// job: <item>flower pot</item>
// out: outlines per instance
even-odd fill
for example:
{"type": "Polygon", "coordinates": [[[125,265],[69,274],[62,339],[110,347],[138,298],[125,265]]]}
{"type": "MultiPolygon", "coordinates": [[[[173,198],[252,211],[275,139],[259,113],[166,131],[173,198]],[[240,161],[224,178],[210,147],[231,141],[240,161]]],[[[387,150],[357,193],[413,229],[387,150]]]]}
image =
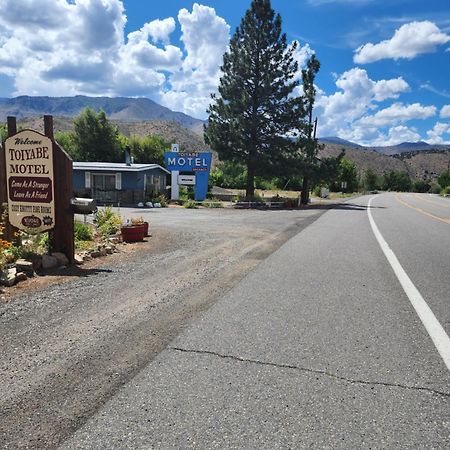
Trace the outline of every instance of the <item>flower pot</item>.
{"type": "Polygon", "coordinates": [[[144,237],[145,233],[144,228],[144,224],[141,224],[137,225],[129,225],[121,227],[121,231],[122,239],[125,242],[133,242],[142,241],[144,237]]]}

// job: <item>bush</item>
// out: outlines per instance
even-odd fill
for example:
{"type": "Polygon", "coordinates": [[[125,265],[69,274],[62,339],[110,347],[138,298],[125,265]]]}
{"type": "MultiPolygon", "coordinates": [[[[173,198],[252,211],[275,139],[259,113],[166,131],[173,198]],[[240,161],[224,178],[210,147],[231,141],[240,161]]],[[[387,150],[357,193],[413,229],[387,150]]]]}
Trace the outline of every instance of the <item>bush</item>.
{"type": "Polygon", "coordinates": [[[383,175],[383,186],[382,186],[384,190],[397,191],[406,192],[411,191],[412,187],[412,182],[408,174],[404,172],[396,171],[392,171],[383,175]]]}
{"type": "Polygon", "coordinates": [[[152,201],[154,203],[160,203],[161,207],[167,207],[167,199],[164,194],[160,194],[159,196],[155,197],[154,198],[152,201]]]}
{"type": "Polygon", "coordinates": [[[450,194],[450,186],[447,186],[447,187],[443,189],[440,193],[441,195],[445,197],[445,196],[449,196],[450,194]]]}
{"type": "Polygon", "coordinates": [[[103,236],[109,236],[113,235],[118,232],[122,224],[122,220],[119,214],[113,212],[112,207],[108,206],[103,209],[97,211],[95,215],[98,229],[103,236]]]}
{"type": "Polygon", "coordinates": [[[197,209],[198,207],[198,205],[196,201],[190,199],[186,201],[183,206],[188,209],[197,209]]]}
{"type": "Polygon", "coordinates": [[[440,186],[440,185],[435,182],[432,182],[430,188],[429,192],[435,194],[440,194],[442,190],[440,186]]]}
{"type": "Polygon", "coordinates": [[[210,201],[208,202],[203,202],[202,205],[203,206],[207,208],[223,208],[223,204],[221,202],[217,201],[210,201]]]}
{"type": "Polygon", "coordinates": [[[93,234],[91,229],[90,226],[84,223],[75,221],[74,224],[74,235],[75,241],[91,241],[93,237],[93,234]]]}
{"type": "Polygon", "coordinates": [[[442,189],[444,189],[449,186],[450,186],[450,171],[448,170],[439,175],[438,180],[437,180],[442,189]]]}
{"type": "Polygon", "coordinates": [[[429,182],[422,180],[415,180],[413,184],[413,190],[414,192],[423,193],[429,192],[429,191],[431,187],[429,183],[429,182]]]}

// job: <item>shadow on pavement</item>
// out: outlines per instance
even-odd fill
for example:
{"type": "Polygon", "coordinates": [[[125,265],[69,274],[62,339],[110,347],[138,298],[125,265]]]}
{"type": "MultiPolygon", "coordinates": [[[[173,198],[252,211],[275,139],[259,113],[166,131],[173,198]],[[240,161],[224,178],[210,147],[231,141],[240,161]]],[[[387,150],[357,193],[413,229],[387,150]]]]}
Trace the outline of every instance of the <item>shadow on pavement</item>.
{"type": "Polygon", "coordinates": [[[94,268],[84,268],[77,266],[68,266],[64,267],[55,269],[41,270],[37,271],[38,277],[53,276],[66,276],[83,277],[87,277],[100,274],[101,273],[111,273],[114,271],[110,269],[94,268]]]}

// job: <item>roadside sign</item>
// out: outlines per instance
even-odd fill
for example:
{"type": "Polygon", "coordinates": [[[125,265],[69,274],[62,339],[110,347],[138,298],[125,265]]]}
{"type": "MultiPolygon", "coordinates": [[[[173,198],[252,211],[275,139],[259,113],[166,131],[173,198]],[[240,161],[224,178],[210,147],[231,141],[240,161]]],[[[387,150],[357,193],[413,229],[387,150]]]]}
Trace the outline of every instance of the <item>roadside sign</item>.
{"type": "Polygon", "coordinates": [[[9,222],[15,227],[28,233],[34,234],[53,229],[55,225],[55,206],[53,160],[53,144],[50,138],[35,131],[29,130],[24,130],[6,139],[5,144],[5,155],[9,222]]]}
{"type": "Polygon", "coordinates": [[[179,175],[178,178],[178,184],[181,185],[195,185],[195,175],[179,175]]]}

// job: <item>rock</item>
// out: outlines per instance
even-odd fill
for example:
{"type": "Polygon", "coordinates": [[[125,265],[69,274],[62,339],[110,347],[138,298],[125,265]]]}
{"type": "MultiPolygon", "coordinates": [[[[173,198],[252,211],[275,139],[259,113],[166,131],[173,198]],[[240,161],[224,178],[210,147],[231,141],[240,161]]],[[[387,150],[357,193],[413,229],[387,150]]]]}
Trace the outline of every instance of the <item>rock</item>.
{"type": "Polygon", "coordinates": [[[84,261],[85,256],[79,254],[75,254],[74,257],[74,261],[76,265],[82,265],[84,261]]]}
{"type": "Polygon", "coordinates": [[[40,255],[32,255],[30,258],[31,261],[33,265],[33,268],[35,272],[39,270],[42,266],[42,256],[40,255]]]}
{"type": "Polygon", "coordinates": [[[92,260],[92,256],[89,254],[85,254],[87,255],[83,255],[83,261],[90,261],[92,260]]]}
{"type": "Polygon", "coordinates": [[[111,246],[106,246],[105,249],[106,253],[109,254],[113,254],[114,250],[115,249],[111,246]]]}
{"type": "Polygon", "coordinates": [[[90,256],[93,258],[97,258],[101,256],[101,255],[99,251],[94,251],[90,253],[90,256]]]}
{"type": "Polygon", "coordinates": [[[58,260],[55,256],[44,254],[42,258],[42,268],[45,269],[51,269],[56,267],[59,265],[58,260]]]}
{"type": "Polygon", "coordinates": [[[99,250],[100,256],[105,256],[109,253],[107,253],[106,248],[103,248],[99,250]]]}
{"type": "Polygon", "coordinates": [[[57,259],[57,265],[61,266],[65,266],[69,265],[69,260],[66,255],[60,252],[55,252],[51,255],[57,259]]]}
{"type": "Polygon", "coordinates": [[[1,283],[5,286],[10,287],[14,285],[16,281],[17,270],[14,266],[13,268],[9,268],[5,269],[1,272],[0,279],[1,283]]]}
{"type": "Polygon", "coordinates": [[[28,277],[27,276],[24,272],[18,272],[16,275],[15,279],[16,283],[27,280],[28,277]]]}
{"type": "Polygon", "coordinates": [[[148,202],[144,204],[147,206],[145,207],[152,208],[153,208],[153,203],[152,202],[148,202]]]}
{"type": "Polygon", "coordinates": [[[34,274],[34,269],[33,262],[22,259],[18,259],[15,264],[18,271],[22,272],[28,277],[32,277],[36,274],[34,274]]]}

